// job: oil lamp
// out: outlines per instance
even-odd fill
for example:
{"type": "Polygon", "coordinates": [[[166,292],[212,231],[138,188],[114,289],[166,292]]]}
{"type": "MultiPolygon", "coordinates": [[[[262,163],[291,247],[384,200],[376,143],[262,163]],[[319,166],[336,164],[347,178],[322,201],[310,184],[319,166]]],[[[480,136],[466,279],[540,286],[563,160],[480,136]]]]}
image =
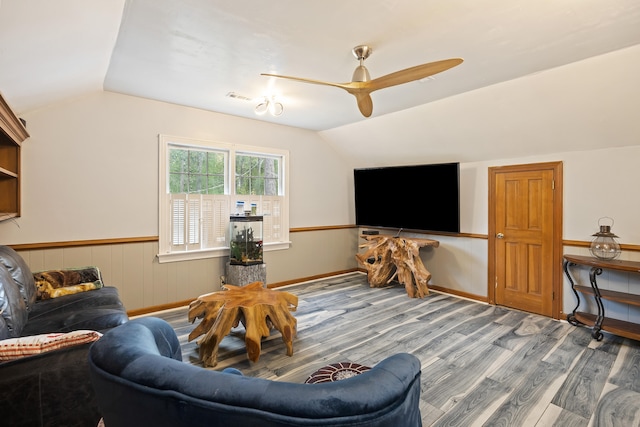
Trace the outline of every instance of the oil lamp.
{"type": "Polygon", "coordinates": [[[616,258],[620,255],[621,251],[620,245],[615,239],[619,237],[610,231],[614,221],[612,218],[604,217],[599,219],[599,227],[600,231],[592,235],[594,238],[591,243],[590,247],[590,251],[592,255],[600,259],[607,260],[612,260],[616,258]],[[603,225],[601,221],[606,219],[612,220],[610,225],[603,225]]]}

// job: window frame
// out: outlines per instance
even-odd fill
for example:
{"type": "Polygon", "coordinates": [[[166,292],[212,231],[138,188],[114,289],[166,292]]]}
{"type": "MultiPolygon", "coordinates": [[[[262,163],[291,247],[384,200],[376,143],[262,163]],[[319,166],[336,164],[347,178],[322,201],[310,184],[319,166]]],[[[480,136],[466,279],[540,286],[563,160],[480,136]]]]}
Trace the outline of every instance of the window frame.
{"type": "MultiPolygon", "coordinates": [[[[279,195],[282,199],[280,210],[281,239],[274,242],[265,242],[263,246],[265,252],[276,250],[288,249],[291,243],[289,237],[289,152],[285,150],[206,140],[159,134],[158,139],[159,150],[158,221],[159,247],[157,256],[160,263],[210,258],[224,257],[229,255],[229,244],[225,238],[225,245],[213,248],[178,251],[171,251],[171,196],[169,192],[169,179],[168,160],[170,147],[177,146],[194,149],[222,151],[227,153],[227,163],[225,167],[225,185],[224,195],[216,196],[228,198],[229,213],[233,212],[236,201],[246,199],[247,195],[235,195],[235,160],[236,154],[276,157],[280,159],[279,176],[279,195]]],[[[257,199],[262,196],[249,196],[257,199]]]]}

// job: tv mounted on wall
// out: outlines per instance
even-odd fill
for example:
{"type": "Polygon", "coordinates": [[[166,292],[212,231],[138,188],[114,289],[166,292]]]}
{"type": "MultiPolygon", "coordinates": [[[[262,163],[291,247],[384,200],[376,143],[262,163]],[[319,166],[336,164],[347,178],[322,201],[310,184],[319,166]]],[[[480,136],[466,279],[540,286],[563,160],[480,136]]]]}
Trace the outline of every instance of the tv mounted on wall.
{"type": "Polygon", "coordinates": [[[358,226],[382,227],[437,232],[460,233],[459,175],[459,163],[443,163],[408,166],[398,166],[374,168],[354,169],[354,179],[356,222],[358,226]]]}

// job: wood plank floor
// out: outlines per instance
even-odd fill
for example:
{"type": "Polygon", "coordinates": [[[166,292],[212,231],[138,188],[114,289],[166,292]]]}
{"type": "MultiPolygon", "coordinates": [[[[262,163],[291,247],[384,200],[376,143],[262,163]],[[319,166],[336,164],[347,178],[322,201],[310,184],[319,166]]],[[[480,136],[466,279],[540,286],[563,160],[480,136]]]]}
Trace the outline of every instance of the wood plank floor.
{"type": "MultiPolygon", "coordinates": [[[[531,314],[476,302],[434,292],[423,299],[410,299],[400,285],[377,289],[369,288],[364,274],[354,273],[281,288],[298,296],[298,333],[294,341],[294,355],[288,358],[279,332],[275,331],[263,341],[261,358],[255,364],[247,360],[241,325],[221,341],[216,371],[227,367],[239,368],[246,375],[281,381],[302,382],[314,371],[328,364],[346,361],[372,366],[386,357],[399,352],[412,353],[420,359],[422,366],[421,412],[424,426],[625,426],[640,426],[640,343],[606,333],[602,342],[592,341],[589,329],[531,314]]],[[[181,341],[184,362],[199,364],[196,342],[187,342],[188,333],[196,326],[188,323],[186,307],[151,314],[171,322],[181,341]]]]}

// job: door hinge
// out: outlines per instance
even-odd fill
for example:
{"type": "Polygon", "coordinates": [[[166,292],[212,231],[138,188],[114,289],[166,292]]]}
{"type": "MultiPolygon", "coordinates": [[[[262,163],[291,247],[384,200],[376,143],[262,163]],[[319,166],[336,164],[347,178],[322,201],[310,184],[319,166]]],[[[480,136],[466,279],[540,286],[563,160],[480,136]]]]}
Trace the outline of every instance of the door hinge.
{"type": "Polygon", "coordinates": [[[555,190],[555,180],[552,180],[552,190],[555,190]]]}

